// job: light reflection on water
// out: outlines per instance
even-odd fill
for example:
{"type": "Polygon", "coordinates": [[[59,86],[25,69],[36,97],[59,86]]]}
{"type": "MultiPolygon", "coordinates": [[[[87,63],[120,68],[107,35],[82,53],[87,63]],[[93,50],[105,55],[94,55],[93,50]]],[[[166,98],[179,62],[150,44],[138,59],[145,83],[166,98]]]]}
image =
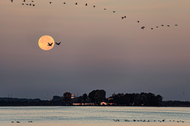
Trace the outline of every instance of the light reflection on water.
{"type": "Polygon", "coordinates": [[[125,119],[132,121],[129,123],[141,123],[139,122],[132,122],[133,119],[138,120],[149,120],[154,123],[158,123],[158,120],[163,120],[163,119],[167,120],[163,123],[176,123],[177,120],[184,120],[186,124],[187,123],[190,123],[190,108],[179,107],[112,107],[78,106],[61,106],[57,107],[53,106],[54,107],[0,107],[0,120],[1,124],[4,124],[9,123],[12,121],[17,121],[17,120],[21,122],[26,123],[31,120],[35,123],[89,123],[109,123],[114,123],[113,119],[119,119],[121,123],[122,121],[123,123],[125,119]],[[173,122],[174,119],[176,121],[174,122],[173,122]],[[168,121],[172,120],[172,122],[168,121]],[[156,120],[156,122],[153,121],[156,120]]]}

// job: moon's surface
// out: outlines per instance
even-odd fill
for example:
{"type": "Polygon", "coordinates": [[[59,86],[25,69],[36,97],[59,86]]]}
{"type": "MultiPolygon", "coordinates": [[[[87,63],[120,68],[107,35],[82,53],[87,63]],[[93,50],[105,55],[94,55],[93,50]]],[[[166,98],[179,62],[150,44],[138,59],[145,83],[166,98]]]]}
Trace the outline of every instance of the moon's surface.
{"type": "Polygon", "coordinates": [[[51,50],[54,46],[55,43],[53,38],[52,37],[48,35],[45,35],[43,36],[38,40],[38,44],[41,49],[44,50],[51,50]],[[50,47],[48,43],[51,43],[49,44],[53,43],[50,47]]]}

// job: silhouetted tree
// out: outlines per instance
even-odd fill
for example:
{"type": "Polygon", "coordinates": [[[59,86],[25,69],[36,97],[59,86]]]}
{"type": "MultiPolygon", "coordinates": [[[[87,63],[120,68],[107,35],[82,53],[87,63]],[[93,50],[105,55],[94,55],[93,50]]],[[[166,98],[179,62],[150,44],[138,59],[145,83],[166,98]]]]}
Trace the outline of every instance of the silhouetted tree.
{"type": "Polygon", "coordinates": [[[152,93],[146,93],[142,92],[141,94],[137,93],[129,94],[126,93],[125,95],[122,93],[117,94],[112,96],[113,99],[108,102],[113,103],[115,103],[117,105],[129,105],[142,106],[140,105],[149,106],[160,106],[162,101],[162,96],[158,95],[156,96],[152,93]]]}
{"type": "Polygon", "coordinates": [[[95,102],[95,95],[98,90],[94,90],[90,92],[88,96],[90,98],[91,102],[95,102]]]}
{"type": "Polygon", "coordinates": [[[95,97],[93,98],[95,98],[95,102],[99,104],[101,102],[105,100],[106,98],[105,99],[106,94],[105,90],[99,90],[95,93],[95,97]]]}
{"type": "Polygon", "coordinates": [[[63,99],[63,97],[57,96],[53,96],[52,102],[53,101],[59,101],[63,99]]]}
{"type": "Polygon", "coordinates": [[[79,96],[77,100],[77,102],[82,103],[83,97],[81,96],[79,96]]]}
{"type": "Polygon", "coordinates": [[[123,105],[124,101],[124,94],[123,93],[119,93],[119,94],[114,95],[112,101],[111,102],[115,103],[117,105],[123,105]]]}
{"type": "Polygon", "coordinates": [[[91,102],[95,102],[99,104],[100,102],[105,100],[105,96],[106,94],[105,90],[94,90],[90,92],[88,97],[91,99],[91,102]]]}
{"type": "Polygon", "coordinates": [[[71,102],[71,93],[69,92],[65,92],[63,95],[63,99],[65,102],[67,106],[67,104],[70,100],[71,102]]]}
{"type": "Polygon", "coordinates": [[[163,99],[164,98],[160,95],[157,95],[156,98],[158,107],[159,105],[160,107],[163,99]]]}
{"type": "Polygon", "coordinates": [[[85,102],[87,98],[87,94],[85,92],[82,97],[83,98],[83,102],[85,102]]]}
{"type": "Polygon", "coordinates": [[[141,92],[140,96],[141,96],[142,105],[146,105],[147,103],[147,98],[146,93],[142,92],[141,92]]]}

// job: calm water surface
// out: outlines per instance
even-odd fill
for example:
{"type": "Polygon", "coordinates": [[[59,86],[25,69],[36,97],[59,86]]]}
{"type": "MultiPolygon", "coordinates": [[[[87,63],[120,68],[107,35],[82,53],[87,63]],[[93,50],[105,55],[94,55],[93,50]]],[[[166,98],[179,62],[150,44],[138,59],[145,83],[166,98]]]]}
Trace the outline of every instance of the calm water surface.
{"type": "MultiPolygon", "coordinates": [[[[185,124],[189,123],[190,125],[190,108],[186,108],[182,107],[181,108],[175,107],[112,107],[78,106],[78,107],[72,106],[62,106],[58,107],[0,107],[0,120],[1,124],[0,125],[3,124],[11,123],[11,121],[17,121],[17,120],[21,122],[26,123],[29,121],[33,121],[33,123],[87,123],[92,124],[101,123],[105,123],[109,124],[114,122],[113,119],[119,119],[121,123],[122,122],[126,119],[131,121],[127,123],[145,123],[143,122],[133,122],[134,118],[136,120],[148,120],[153,123],[160,123],[158,120],[162,120],[165,119],[166,121],[161,123],[176,123],[177,123],[177,121],[183,120],[185,124]],[[174,119],[176,121],[174,122],[173,121],[174,119]],[[172,120],[172,122],[168,121],[172,120]],[[156,120],[156,122],[153,121],[156,120]]],[[[149,122],[144,122],[147,123],[149,122]]]]}

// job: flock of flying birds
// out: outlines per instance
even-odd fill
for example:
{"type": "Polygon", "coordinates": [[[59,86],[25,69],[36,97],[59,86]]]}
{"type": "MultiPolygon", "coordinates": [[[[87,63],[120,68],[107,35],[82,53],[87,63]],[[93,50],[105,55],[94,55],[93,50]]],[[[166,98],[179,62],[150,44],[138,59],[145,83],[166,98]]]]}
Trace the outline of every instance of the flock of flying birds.
{"type": "MultiPolygon", "coordinates": [[[[32,2],[28,3],[26,3],[26,0],[23,0],[23,1],[22,5],[33,6],[35,6],[34,1],[35,0],[27,0],[32,2]]],[[[125,19],[126,17],[127,16],[122,16],[121,19],[125,19]]],[[[143,26],[140,28],[144,30],[145,28],[145,26],[143,26]]],[[[152,27],[149,29],[153,30],[155,28],[152,27]]],[[[159,25],[162,27],[165,25],[163,24],[159,25]]],[[[53,44],[49,43],[47,44],[50,46],[53,44]]],[[[88,3],[86,3],[85,6],[88,6],[88,3]]],[[[93,9],[94,8],[97,6],[93,5],[93,9]]],[[[114,9],[113,13],[117,12],[115,10],[114,9]]],[[[170,27],[169,23],[168,25],[165,26],[170,27]]],[[[78,5],[77,1],[75,4],[76,5],[78,5]]],[[[156,27],[157,28],[159,28],[158,24],[156,27]]],[[[52,2],[49,2],[49,4],[52,4],[52,2]]],[[[66,4],[66,2],[63,2],[63,4],[66,4]]],[[[137,23],[140,23],[140,21],[137,21],[137,23]]],[[[178,24],[175,24],[175,26],[178,26],[178,24]]],[[[10,1],[13,2],[13,0],[10,1]]],[[[106,10],[106,8],[103,9],[106,10]]]]}
{"type": "MultiPolygon", "coordinates": [[[[123,121],[128,122],[166,122],[166,119],[160,120],[135,120],[137,119],[130,120],[126,119],[123,121]]],[[[175,122],[179,123],[183,123],[186,121],[180,120],[175,120],[177,121],[173,120],[169,120],[169,122],[175,122]]],[[[118,122],[122,121],[118,119],[113,119],[113,121],[118,122]]],[[[28,123],[32,123],[34,121],[28,121],[28,123]]],[[[16,121],[15,123],[20,123],[20,121],[16,121]]],[[[14,121],[11,121],[11,123],[14,123],[14,121]]]]}
{"type": "MultiPolygon", "coordinates": [[[[161,120],[135,120],[137,119],[130,120],[126,119],[123,121],[128,122],[167,122],[168,120],[165,119],[161,120]]],[[[183,123],[186,121],[180,120],[169,120],[170,123],[171,122],[183,123]]],[[[118,119],[113,119],[113,121],[118,122],[122,121],[118,119]]]]}

